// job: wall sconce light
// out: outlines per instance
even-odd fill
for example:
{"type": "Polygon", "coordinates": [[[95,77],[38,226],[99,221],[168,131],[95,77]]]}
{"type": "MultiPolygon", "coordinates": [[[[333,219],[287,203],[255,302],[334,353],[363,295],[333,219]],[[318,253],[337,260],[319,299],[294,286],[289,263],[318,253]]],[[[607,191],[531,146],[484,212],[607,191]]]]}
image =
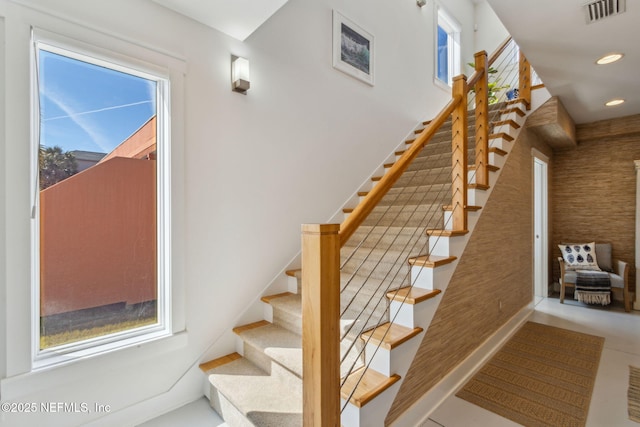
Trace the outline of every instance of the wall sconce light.
{"type": "Polygon", "coordinates": [[[240,57],[232,56],[232,87],[234,91],[241,93],[246,95],[246,91],[250,88],[249,67],[249,61],[245,58],[240,57]]]}
{"type": "Polygon", "coordinates": [[[427,1],[428,0],[416,0],[417,5],[420,7],[422,7],[426,5],[427,1]]]}

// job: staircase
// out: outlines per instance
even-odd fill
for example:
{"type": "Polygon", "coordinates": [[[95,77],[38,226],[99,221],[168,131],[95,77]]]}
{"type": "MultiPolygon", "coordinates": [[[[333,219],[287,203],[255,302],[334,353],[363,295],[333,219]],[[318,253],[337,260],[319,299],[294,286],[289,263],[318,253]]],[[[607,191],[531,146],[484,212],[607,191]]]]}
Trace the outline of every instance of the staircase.
{"type": "MultiPolygon", "coordinates": [[[[451,207],[443,204],[440,194],[451,194],[451,121],[446,122],[343,247],[341,251],[341,374],[344,378],[341,389],[343,407],[341,421],[344,426],[381,426],[429,325],[469,237],[469,233],[450,230],[451,207]]],[[[235,328],[238,339],[237,352],[200,365],[209,378],[211,406],[232,426],[302,426],[302,327],[300,270],[287,271],[292,285],[289,292],[263,297],[265,320],[235,328]]],[[[497,118],[491,122],[489,155],[490,185],[496,181],[526,114],[527,106],[523,100],[493,106],[497,118]]],[[[472,231],[492,187],[475,185],[475,169],[470,167],[466,210],[469,214],[468,232],[472,231]]],[[[469,118],[469,147],[474,147],[475,122],[469,118]]],[[[474,148],[469,148],[470,165],[475,155],[474,148]]],[[[416,135],[430,122],[424,122],[416,130],[416,135]]],[[[400,156],[404,150],[401,146],[395,154],[400,156]]],[[[380,179],[374,176],[372,186],[380,179]]],[[[352,209],[345,209],[346,216],[352,209]]]]}

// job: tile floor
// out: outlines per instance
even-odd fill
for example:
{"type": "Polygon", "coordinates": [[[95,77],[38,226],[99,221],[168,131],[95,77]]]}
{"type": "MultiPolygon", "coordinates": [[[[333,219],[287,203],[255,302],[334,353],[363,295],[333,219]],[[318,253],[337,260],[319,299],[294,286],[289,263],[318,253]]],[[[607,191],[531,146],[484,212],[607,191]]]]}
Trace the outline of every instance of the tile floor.
{"type": "MultiPolygon", "coordinates": [[[[626,394],[628,385],[629,365],[640,366],[640,311],[625,313],[619,304],[602,308],[583,305],[575,301],[565,300],[565,304],[560,304],[558,298],[544,298],[537,302],[535,311],[529,320],[581,332],[605,337],[605,343],[596,380],[586,427],[618,427],[631,426],[640,427],[640,425],[628,419],[626,394]]],[[[456,397],[451,396],[431,414],[428,420],[420,427],[513,427],[519,425],[456,397]]],[[[204,398],[143,424],[144,427],[176,427],[180,426],[201,427],[208,426],[223,427],[227,426],[209,406],[204,398]]]]}

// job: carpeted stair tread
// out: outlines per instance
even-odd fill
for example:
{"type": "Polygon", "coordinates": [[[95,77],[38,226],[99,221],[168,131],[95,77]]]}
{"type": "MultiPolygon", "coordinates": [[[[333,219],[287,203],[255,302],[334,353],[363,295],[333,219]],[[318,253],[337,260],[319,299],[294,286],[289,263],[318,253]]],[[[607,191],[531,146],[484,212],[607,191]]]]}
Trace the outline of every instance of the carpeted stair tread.
{"type": "Polygon", "coordinates": [[[362,224],[366,226],[402,226],[408,228],[423,229],[427,227],[434,228],[443,225],[443,215],[442,204],[432,201],[421,203],[417,201],[406,205],[392,204],[377,206],[372,210],[368,217],[362,224]]]}
{"type": "Polygon", "coordinates": [[[284,381],[280,377],[270,375],[257,367],[245,358],[240,358],[214,369],[209,376],[210,383],[234,405],[236,409],[255,425],[263,427],[277,427],[298,426],[302,425],[302,380],[284,381]]]}
{"type": "Polygon", "coordinates": [[[275,298],[264,297],[263,300],[264,301],[268,303],[273,307],[293,315],[301,316],[301,295],[288,292],[279,295],[275,298]],[[264,299],[267,298],[267,301],[264,299]]]}
{"type": "Polygon", "coordinates": [[[272,307],[272,320],[274,324],[289,330],[290,331],[299,335],[302,335],[302,310],[301,308],[302,302],[300,293],[296,294],[288,292],[271,296],[263,297],[262,301],[268,304],[272,307]]]}
{"type": "Polygon", "coordinates": [[[300,377],[302,376],[302,340],[301,336],[277,325],[266,322],[267,323],[259,327],[246,330],[238,334],[244,342],[259,350],[275,362],[300,377]]]}

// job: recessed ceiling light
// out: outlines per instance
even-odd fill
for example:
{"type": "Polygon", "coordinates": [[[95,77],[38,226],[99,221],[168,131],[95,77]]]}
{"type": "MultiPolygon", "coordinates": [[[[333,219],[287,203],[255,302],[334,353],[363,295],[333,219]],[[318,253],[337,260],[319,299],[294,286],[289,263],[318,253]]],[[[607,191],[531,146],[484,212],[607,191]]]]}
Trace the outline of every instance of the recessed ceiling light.
{"type": "Polygon", "coordinates": [[[625,100],[623,99],[614,99],[605,103],[606,106],[614,106],[619,105],[625,102],[625,100]]]}
{"type": "Polygon", "coordinates": [[[614,54],[609,54],[602,57],[595,62],[599,65],[603,65],[612,63],[617,61],[621,59],[624,55],[620,53],[612,53],[614,54]]]}

